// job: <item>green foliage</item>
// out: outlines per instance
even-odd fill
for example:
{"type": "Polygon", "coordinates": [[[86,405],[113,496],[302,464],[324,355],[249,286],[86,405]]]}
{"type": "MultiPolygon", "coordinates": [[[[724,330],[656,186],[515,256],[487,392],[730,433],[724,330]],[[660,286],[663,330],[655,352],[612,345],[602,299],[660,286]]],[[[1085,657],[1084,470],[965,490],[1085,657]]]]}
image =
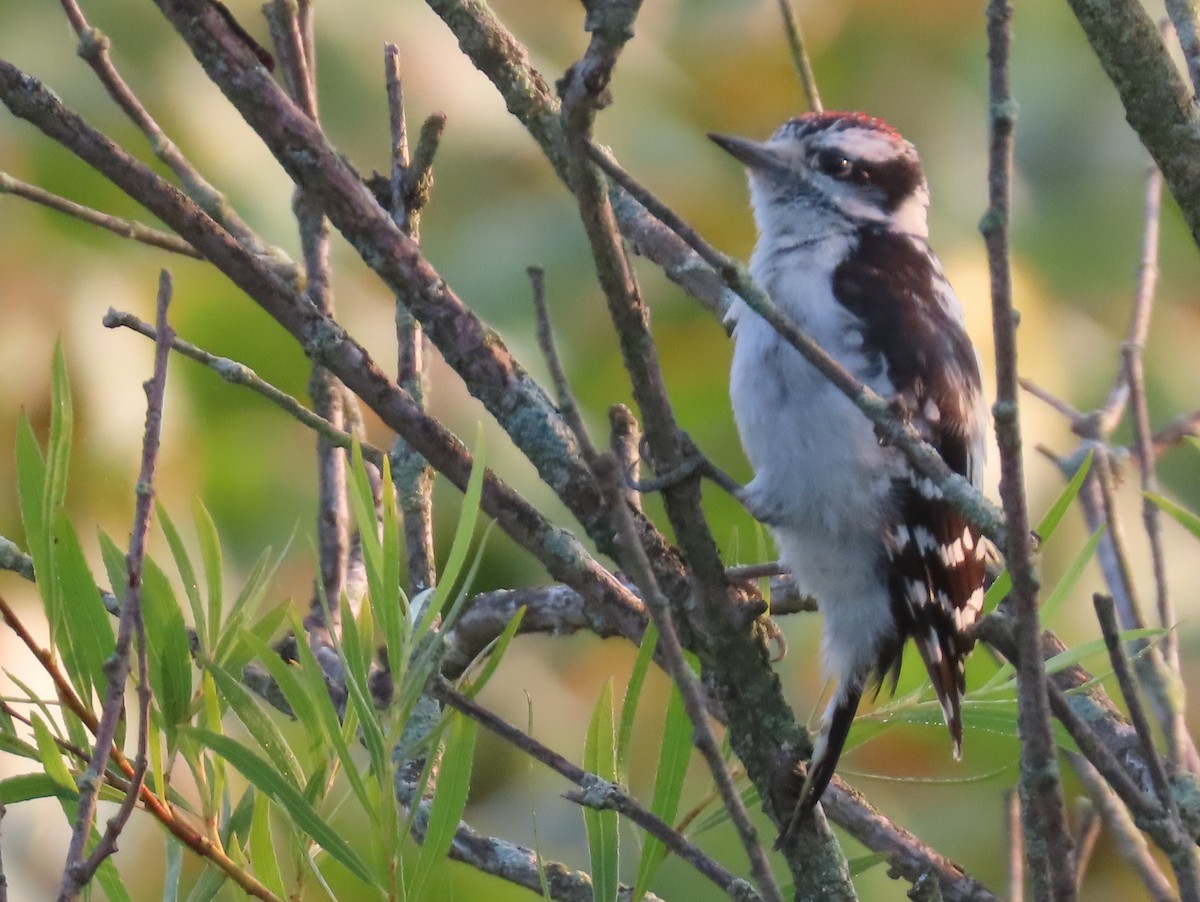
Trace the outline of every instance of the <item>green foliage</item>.
{"type": "MultiPolygon", "coordinates": [[[[583,814],[590,852],[594,902],[615,902],[619,887],[618,813],[610,809],[600,810],[584,806],[583,814]]],[[[595,705],[587,733],[584,750],[584,768],[589,772],[612,783],[617,783],[616,739],[613,716],[613,689],[611,679],[605,682],[595,705]]]]}

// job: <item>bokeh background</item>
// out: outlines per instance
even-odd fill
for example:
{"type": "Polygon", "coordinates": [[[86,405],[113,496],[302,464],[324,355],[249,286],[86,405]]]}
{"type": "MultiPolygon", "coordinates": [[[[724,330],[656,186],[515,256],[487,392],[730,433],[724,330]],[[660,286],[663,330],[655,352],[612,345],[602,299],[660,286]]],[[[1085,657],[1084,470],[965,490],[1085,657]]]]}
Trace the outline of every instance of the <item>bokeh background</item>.
{"type": "MultiPolygon", "coordinates": [[[[317,3],[320,103],[329,136],[363,173],[388,166],[381,44],[400,45],[411,127],[434,109],[450,118],[422,231],[426,254],[461,297],[497,328],[519,359],[540,377],[526,266],[544,265],[551,310],[574,389],[599,434],[608,405],[629,399],[628,385],[571,199],[488,82],[463,59],[443,22],[416,0],[317,3]]],[[[101,527],[120,541],[128,533],[144,411],[140,385],[151,370],[151,345],[137,335],[104,330],[99,320],[109,305],[152,318],[157,271],[167,265],[176,277],[172,319],[181,337],[248,364],[284,390],[304,397],[307,361],[281,330],[210,267],[125,241],[12,197],[0,196],[0,534],[24,544],[11,467],[15,424],[24,415],[45,435],[52,346],[64,342],[77,413],[70,501],[81,536],[101,527]]],[[[1147,159],[1065,3],[1019,4],[1012,76],[1019,109],[1012,240],[1023,373],[1083,410],[1102,404],[1117,366],[1135,280],[1147,159]]],[[[745,259],[754,240],[742,171],[703,137],[710,129],[762,137],[804,107],[773,1],[676,0],[647,4],[611,87],[615,102],[598,120],[597,135],[627,167],[719,246],[745,259]]],[[[920,147],[932,190],[932,239],[968,311],[969,328],[990,371],[992,357],[985,260],[976,224],[985,207],[986,79],[983,2],[833,0],[797,4],[826,106],[863,109],[888,119],[920,147]]],[[[271,596],[305,600],[313,573],[315,490],[310,436],[281,412],[186,360],[172,363],[158,494],[185,529],[191,498],[200,496],[216,518],[234,586],[264,548],[291,545],[271,596]]],[[[114,61],[170,135],[263,237],[299,257],[287,178],[202,72],[151,3],[140,0],[90,0],[84,12],[112,38],[114,61]]],[[[848,754],[841,771],[880,807],[998,891],[1005,891],[1004,795],[1017,781],[1013,736],[968,733],[964,764],[953,763],[943,730],[902,726],[848,754]]],[[[520,639],[488,692],[488,703],[570,757],[580,755],[592,700],[610,674],[621,688],[633,657],[626,643],[580,637],[520,639]]],[[[666,374],[682,424],[708,453],[740,479],[748,478],[725,392],[730,341],[701,307],[646,264],[640,269],[666,374]]],[[[548,857],[587,867],[580,812],[558,798],[563,782],[482,735],[468,817],[477,828],[540,847],[548,857]]],[[[1200,259],[1170,200],[1164,212],[1161,283],[1148,348],[1150,410],[1156,424],[1197,405],[1200,259]]],[[[74,38],[57,4],[0,0],[0,55],[47,82],[71,107],[145,160],[151,154],[74,51],[74,38]]],[[[28,125],[0,111],[0,170],[102,210],[147,221],[131,201],[28,125]]],[[[56,803],[11,808],[3,824],[4,857],[14,900],[51,898],[68,834],[56,803]]],[[[492,7],[528,47],[534,64],[553,81],[587,46],[578,3],[496,0],[492,7]]],[[[392,298],[346,246],[334,241],[338,317],[381,362],[393,361],[392,298]]],[[[1061,476],[1033,447],[1069,452],[1075,443],[1061,418],[1030,398],[1023,411],[1033,512],[1041,513],[1061,488],[1061,476]]],[[[1197,544],[1167,522],[1170,574],[1189,679],[1197,670],[1197,544]]],[[[811,718],[822,689],[816,663],[817,621],[809,614],[784,621],[791,652],[778,666],[799,716],[811,718]]],[[[142,900],[162,897],[162,839],[153,826],[136,820],[116,861],[142,900]]],[[[750,519],[713,489],[705,501],[730,564],[762,559],[762,537],[750,519]]],[[[495,532],[489,542],[477,589],[536,584],[546,579],[531,559],[495,532]]],[[[641,709],[632,779],[641,794],[651,787],[666,686],[653,679],[641,709]]],[[[434,363],[431,394],[434,411],[467,438],[485,415],[449,370],[434,363]]],[[[561,509],[498,430],[489,426],[488,463],[564,522],[561,509]]],[[[1103,838],[1083,895],[1090,900],[1137,898],[1138,888],[1103,838]]],[[[1101,583],[1094,564],[1052,626],[1071,645],[1097,636],[1088,598],[1101,583]]],[[[1185,446],[1162,460],[1164,489],[1192,509],[1200,507],[1200,454],[1185,446]]],[[[438,876],[432,898],[532,898],[451,865],[438,876]]],[[[1076,512],[1045,550],[1043,576],[1051,585],[1085,536],[1076,512]]],[[[653,888],[667,898],[711,898],[711,886],[670,860],[653,888]]],[[[1144,593],[1150,588],[1132,475],[1122,494],[1144,593]]],[[[0,631],[0,667],[36,681],[36,671],[8,632],[0,631]]],[[[899,899],[903,890],[877,867],[859,880],[864,899],[899,899]]],[[[700,841],[737,870],[745,866],[730,833],[719,827],[700,841]]],[[[267,31],[255,0],[226,0],[232,12],[265,44],[267,31]]],[[[443,549],[455,524],[457,493],[440,485],[436,496],[443,549]]],[[[18,576],[0,573],[0,592],[33,611],[37,596],[18,576]]],[[[696,805],[709,784],[694,764],[682,805],[696,805]]],[[[967,678],[993,668],[982,651],[967,678]]],[[[389,443],[387,432],[369,421],[373,441],[389,443]]],[[[920,679],[910,666],[901,686],[920,679]]]]}

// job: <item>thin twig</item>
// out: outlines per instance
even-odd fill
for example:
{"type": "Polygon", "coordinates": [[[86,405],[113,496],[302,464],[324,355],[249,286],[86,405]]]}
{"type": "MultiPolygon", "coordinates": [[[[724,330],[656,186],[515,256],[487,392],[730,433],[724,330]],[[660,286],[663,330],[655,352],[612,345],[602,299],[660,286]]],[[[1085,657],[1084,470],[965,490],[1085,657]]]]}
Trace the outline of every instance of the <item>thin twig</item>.
{"type": "MultiPolygon", "coordinates": [[[[627,484],[639,480],[641,463],[640,448],[642,436],[640,425],[631,410],[623,404],[614,404],[609,408],[610,450],[617,458],[625,475],[627,484]]],[[[625,495],[625,500],[635,511],[642,512],[642,493],[628,485],[625,495]]]]}
{"type": "Polygon", "coordinates": [[[1087,796],[1076,799],[1074,820],[1075,824],[1074,840],[1076,851],[1076,872],[1075,876],[1076,890],[1080,892],[1090,864],[1093,853],[1103,827],[1103,820],[1096,807],[1087,796]]]}
{"type": "Polygon", "coordinates": [[[1011,790],[1006,794],[1005,823],[1008,846],[1008,872],[1009,902],[1024,902],[1025,880],[1025,848],[1022,825],[1020,792],[1011,790]]]}
{"type": "MultiPolygon", "coordinates": [[[[1162,186],[1161,172],[1152,166],[1147,178],[1145,205],[1145,224],[1138,284],[1129,336],[1123,347],[1126,380],[1130,388],[1135,457],[1138,463],[1141,479],[1143,523],[1150,546],[1156,591],[1156,606],[1159,624],[1166,631],[1160,646],[1161,654],[1179,689],[1183,691],[1174,609],[1167,587],[1165,555],[1162,538],[1159,508],[1147,496],[1158,491],[1155,454],[1146,395],[1144,368],[1144,351],[1157,272],[1158,239],[1162,186]]],[[[1171,760],[1180,765],[1188,757],[1183,743],[1173,742],[1168,750],[1171,760]]],[[[1182,698],[1178,707],[1184,707],[1182,698]]]]}
{"type": "Polygon", "coordinates": [[[1165,4],[1168,15],[1178,37],[1194,92],[1200,92],[1200,12],[1195,3],[1184,0],[1166,0],[1165,4]]]}
{"type": "MultiPolygon", "coordinates": [[[[706,855],[668,824],[645,809],[635,800],[618,787],[581,768],[492,712],[458,692],[444,678],[436,677],[430,685],[430,693],[440,701],[462,712],[493,733],[585,790],[603,784],[605,801],[599,807],[613,807],[665,844],[674,853],[687,862],[705,877],[727,893],[738,887],[751,894],[749,898],[761,898],[733,874],[706,855]]],[[[580,799],[575,798],[581,804],[591,804],[580,799]]]]}
{"type": "Polygon", "coordinates": [[[823,108],[807,51],[803,40],[802,33],[793,9],[790,0],[778,0],[779,8],[781,13],[793,63],[810,110],[818,113],[822,112],[823,108]]]}
{"type": "Polygon", "coordinates": [[[126,797],[135,801],[146,771],[146,744],[150,698],[146,671],[144,626],[141,604],[141,583],[146,540],[152,508],[154,474],[158,456],[168,361],[172,331],[167,321],[167,309],[171,298],[172,284],[170,274],[164,270],[160,277],[157,305],[157,339],[153,377],[146,383],[147,413],[141,468],[136,487],[136,507],[127,560],[128,580],[122,606],[115,652],[104,668],[108,679],[101,718],[95,736],[94,752],[86,772],[81,778],[78,811],[66,859],[58,898],[60,902],[71,902],[90,880],[104,858],[116,851],[116,838],[132,810],[133,801],[124,806],[89,859],[84,859],[86,843],[91,834],[101,781],[107,768],[118,724],[124,715],[124,694],[131,667],[131,647],[136,637],[138,645],[140,715],[138,748],[131,790],[126,797]]]}
{"type": "MultiPolygon", "coordinates": [[[[318,488],[317,533],[319,587],[314,587],[304,625],[310,630],[336,629],[341,609],[339,601],[346,585],[350,540],[345,451],[318,434],[316,449],[318,488]]],[[[314,82],[312,48],[306,43],[300,8],[293,0],[273,0],[264,7],[276,55],[289,95],[313,122],[318,122],[317,90],[314,82]]],[[[329,224],[315,199],[298,186],[293,193],[293,210],[299,232],[306,276],[305,296],[322,314],[333,317],[334,309],[331,275],[329,224]]],[[[315,413],[340,431],[344,428],[343,406],[345,395],[336,377],[316,361],[311,366],[308,389],[315,413]]]]}
{"type": "MultiPolygon", "coordinates": [[[[333,445],[347,451],[352,447],[354,436],[348,431],[340,430],[327,420],[317,415],[297,399],[264,380],[251,368],[237,361],[212,354],[172,334],[171,348],[186,357],[206,366],[230,384],[243,386],[261,396],[333,445]]],[[[103,318],[103,325],[109,328],[123,327],[154,340],[158,337],[155,328],[132,314],[110,308],[103,318]]],[[[364,441],[361,445],[365,460],[381,467],[384,452],[364,441]]]]}
{"type": "Polygon", "coordinates": [[[1113,601],[1111,597],[1096,593],[1093,598],[1096,613],[1114,671],[1132,723],[1141,742],[1144,760],[1148,763],[1153,786],[1166,816],[1164,832],[1170,834],[1174,846],[1165,848],[1179,884],[1181,897],[1186,900],[1200,900],[1200,859],[1194,841],[1183,824],[1165,768],[1154,748],[1150,725],[1139,699],[1135,682],[1122,649],[1113,601]]]}
{"type": "Polygon", "coordinates": [[[1015,311],[1013,304],[1008,231],[1015,109],[1009,81],[1012,6],[1008,0],[990,0],[987,10],[989,76],[990,142],[988,188],[989,205],[980,227],[985,239],[990,270],[998,397],[993,409],[1001,464],[1000,490],[1007,527],[1006,559],[1013,587],[1005,604],[1015,610],[1018,690],[1018,731],[1021,742],[1021,802],[1026,835],[1027,872],[1034,898],[1064,901],[1075,898],[1073,852],[1066,819],[1040,643],[1037,578],[1033,561],[1021,448],[1015,311]]]}
{"type": "Polygon", "coordinates": [[[1022,377],[1017,380],[1021,388],[1033,396],[1037,398],[1073,422],[1080,420],[1084,415],[1074,407],[1048,390],[1029,379],[1022,377]]]}
{"type": "Polygon", "coordinates": [[[1073,769],[1088,792],[1120,854],[1133,868],[1143,883],[1152,902],[1175,902],[1179,897],[1159,867],[1143,835],[1132,820],[1129,812],[1100,773],[1081,755],[1069,752],[1068,757],[1073,769]]]}
{"type": "MultiPolygon", "coordinates": [[[[586,24],[593,36],[583,57],[570,68],[558,85],[563,101],[562,117],[567,146],[568,184],[575,195],[610,314],[619,336],[623,360],[645,422],[646,436],[658,467],[670,469],[680,464],[682,444],[648,324],[648,317],[641,291],[629,262],[602,179],[589,158],[591,131],[597,110],[606,103],[608,86],[620,52],[633,34],[633,24],[641,3],[592,3],[586,24]]],[[[623,476],[614,456],[592,459],[591,466],[606,495],[624,566],[646,602],[659,633],[668,672],[679,689],[694,730],[694,741],[709,767],[750,861],[751,874],[766,899],[782,900],[758,838],[711,731],[695,676],[685,661],[668,601],[661,593],[633,523],[631,511],[623,502],[623,476]]],[[[694,589],[703,610],[715,614],[708,629],[715,629],[719,615],[729,616],[725,577],[699,501],[699,488],[694,480],[663,491],[664,502],[691,571],[694,589]]]]}
{"type": "Polygon", "coordinates": [[[203,258],[191,245],[177,236],[150,228],[134,221],[112,216],[74,202],[19,180],[4,172],[0,172],[0,192],[17,196],[99,227],[120,236],[154,247],[197,259],[203,258]]]}
{"type": "Polygon", "coordinates": [[[594,466],[598,453],[584,422],[578,405],[570,388],[569,382],[555,343],[545,295],[545,273],[541,267],[531,266],[526,269],[531,282],[537,326],[537,340],[548,367],[555,390],[556,400],[564,418],[572,428],[579,443],[585,460],[594,466]]]}
{"type": "Polygon", "coordinates": [[[226,198],[210,184],[184,156],[146,109],[113,65],[110,54],[110,42],[107,36],[89,24],[75,0],[59,0],[79,40],[77,52],[94,71],[113,100],[144,135],[152,152],[174,173],[190,197],[241,244],[273,266],[279,274],[289,281],[295,281],[295,267],[281,249],[265,245],[229,204],[226,198]]]}
{"type": "MultiPolygon", "coordinates": [[[[392,450],[392,460],[404,528],[409,593],[411,598],[436,583],[436,572],[433,540],[432,467],[401,438],[397,437],[392,450]]],[[[391,157],[391,214],[396,225],[416,242],[420,240],[420,215],[427,196],[432,150],[423,179],[426,184],[424,197],[411,190],[413,173],[410,157],[399,50],[394,44],[387,43],[384,51],[385,75],[389,113],[391,157]]],[[[401,297],[395,299],[395,320],[397,340],[397,381],[423,409],[427,387],[424,333],[419,321],[409,312],[401,297]]]]}

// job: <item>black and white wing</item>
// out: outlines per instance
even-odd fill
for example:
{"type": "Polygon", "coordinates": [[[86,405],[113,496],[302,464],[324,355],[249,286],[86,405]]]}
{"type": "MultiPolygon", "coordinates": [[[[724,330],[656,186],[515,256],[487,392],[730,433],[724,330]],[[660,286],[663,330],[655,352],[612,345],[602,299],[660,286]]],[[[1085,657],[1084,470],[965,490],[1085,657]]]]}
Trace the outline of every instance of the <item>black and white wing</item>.
{"type": "MultiPolygon", "coordinates": [[[[952,469],[978,486],[983,472],[985,414],[977,357],[963,325],[960,307],[936,259],[921,239],[882,228],[866,231],[854,252],[834,273],[834,295],[863,325],[863,353],[882,366],[899,402],[915,426],[952,469]]],[[[979,534],[928,479],[912,472],[894,482],[885,546],[886,578],[894,614],[902,636],[912,635],[931,678],[958,756],[962,742],[961,701],[965,690],[964,663],[973,643],[966,630],[977,620],[983,602],[984,552],[979,534]]],[[[900,648],[890,660],[880,661],[879,674],[899,670],[900,648]]]]}

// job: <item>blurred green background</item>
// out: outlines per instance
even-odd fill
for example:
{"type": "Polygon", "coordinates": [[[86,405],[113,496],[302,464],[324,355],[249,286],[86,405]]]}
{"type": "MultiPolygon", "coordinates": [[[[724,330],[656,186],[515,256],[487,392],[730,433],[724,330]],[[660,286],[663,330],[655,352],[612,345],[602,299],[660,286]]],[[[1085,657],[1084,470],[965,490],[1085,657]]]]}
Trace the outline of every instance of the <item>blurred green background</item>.
{"type": "MultiPolygon", "coordinates": [[[[572,201],[489,83],[463,59],[442,21],[416,0],[317,3],[320,99],[325,129],[361,171],[386,170],[388,138],[382,63],[383,40],[400,45],[411,128],[434,109],[450,117],[422,230],[427,256],[460,296],[501,333],[517,357],[540,378],[526,266],[544,265],[552,314],[576,394],[600,436],[609,404],[629,400],[629,390],[572,201]]],[[[99,324],[109,305],[151,318],[158,268],[175,274],[174,325],[182,337],[245,363],[288,392],[304,396],[308,368],[302,353],[251,302],[205,265],[127,242],[20,200],[0,195],[0,477],[0,533],[23,543],[10,460],[16,421],[24,414],[45,434],[52,344],[63,339],[75,393],[77,430],[70,499],[82,536],[101,526],[119,539],[128,533],[144,413],[140,384],[151,372],[150,342],[99,324]]],[[[1023,373],[1083,410],[1103,403],[1116,369],[1136,274],[1146,158],[1065,3],[1020,4],[1015,25],[1013,80],[1019,107],[1013,238],[1023,373]]],[[[720,247],[745,258],[754,240],[743,175],[704,135],[710,129],[762,137],[804,107],[773,1],[678,0],[647,4],[611,87],[615,102],[597,122],[597,135],[629,169],[720,247]]],[[[797,4],[826,106],[863,109],[888,119],[920,147],[932,192],[932,238],[968,312],[969,328],[991,370],[986,266],[976,224],[985,207],[986,77],[982,3],[846,1],[797,4]]],[[[186,360],[172,362],[157,493],[181,524],[196,494],[214,513],[235,582],[264,548],[291,545],[274,597],[307,598],[313,567],[315,493],[310,436],[280,412],[186,360]]],[[[112,40],[116,64],[172,138],[263,237],[299,257],[286,177],[147,1],[92,0],[84,11],[112,40]]],[[[1015,784],[1016,739],[977,732],[966,737],[965,763],[956,765],[941,727],[893,729],[847,756],[840,771],[888,813],[999,892],[1005,889],[1004,793],[1015,784]]],[[[622,686],[633,657],[625,643],[580,637],[520,639],[486,695],[496,709],[558,749],[578,758],[593,698],[609,674],[622,686]]],[[[711,456],[741,480],[749,477],[730,416],[726,387],[729,342],[717,322],[648,264],[640,270],[668,380],[682,424],[711,456]]],[[[483,735],[468,818],[476,828],[540,847],[548,857],[586,868],[587,852],[579,810],[557,798],[564,783],[483,735]]],[[[1197,252],[1170,201],[1163,223],[1162,280],[1148,347],[1150,406],[1155,423],[1195,406],[1200,374],[1197,252]]],[[[0,0],[0,55],[43,80],[89,121],[147,161],[146,145],[74,52],[74,38],[57,4],[0,0]]],[[[0,170],[104,211],[148,221],[131,201],[28,125],[0,111],[0,170]]],[[[67,834],[57,804],[9,809],[2,837],[13,899],[46,899],[56,884],[67,834]]],[[[492,7],[528,47],[534,63],[552,82],[587,46],[578,3],[496,0],[492,7]]],[[[345,246],[334,240],[338,318],[388,369],[394,369],[390,294],[345,246]]],[[[1058,473],[1033,447],[1070,451],[1075,443],[1062,419],[1031,399],[1023,409],[1032,510],[1040,515],[1062,486],[1058,473]]],[[[1170,522],[1165,527],[1183,656],[1192,676],[1198,649],[1195,544],[1170,522]]],[[[812,616],[784,621],[791,653],[778,665],[800,717],[810,717],[821,691],[812,616]]],[[[161,897],[162,842],[153,826],[135,819],[136,842],[127,838],[117,862],[143,900],[161,897]]],[[[751,520],[713,489],[705,500],[730,564],[761,559],[761,536],[751,520]]],[[[495,531],[476,588],[537,584],[545,579],[533,561],[495,531]]],[[[447,367],[434,363],[431,396],[435,412],[467,439],[484,414],[447,367]]],[[[489,424],[488,460],[498,471],[566,524],[562,510],[499,431],[489,424]]],[[[665,686],[654,680],[640,712],[634,790],[645,795],[652,783],[665,686]]],[[[1096,900],[1137,897],[1137,886],[1103,838],[1083,895],[1096,900]]],[[[1071,645],[1097,635],[1088,598],[1101,582],[1094,564],[1053,626],[1071,645]]],[[[438,876],[438,899],[533,897],[451,865],[438,876]]],[[[1161,462],[1166,492],[1200,508],[1200,455],[1184,447],[1161,462]]],[[[1043,580],[1051,585],[1083,540],[1082,519],[1073,514],[1045,551],[1043,580]]],[[[711,886],[670,860],[653,888],[667,898],[712,898],[711,886]]],[[[1144,595],[1151,590],[1132,474],[1122,497],[1144,595]]],[[[876,867],[858,881],[865,899],[899,899],[903,890],[876,867]]],[[[720,827],[699,840],[737,871],[745,865],[730,833],[720,827]]],[[[226,0],[232,12],[265,44],[267,31],[255,0],[226,0]]],[[[438,486],[439,540],[448,544],[458,505],[455,491],[438,486]]],[[[35,673],[9,633],[0,631],[0,662],[23,677],[35,673]]],[[[0,593],[28,606],[36,596],[19,577],[0,573],[0,593]]],[[[709,784],[695,765],[682,805],[697,804],[709,784]]],[[[968,673],[969,684],[993,669],[982,651],[968,673]]],[[[391,438],[371,421],[374,442],[391,438]]],[[[910,666],[901,687],[920,679],[910,666]]]]}

